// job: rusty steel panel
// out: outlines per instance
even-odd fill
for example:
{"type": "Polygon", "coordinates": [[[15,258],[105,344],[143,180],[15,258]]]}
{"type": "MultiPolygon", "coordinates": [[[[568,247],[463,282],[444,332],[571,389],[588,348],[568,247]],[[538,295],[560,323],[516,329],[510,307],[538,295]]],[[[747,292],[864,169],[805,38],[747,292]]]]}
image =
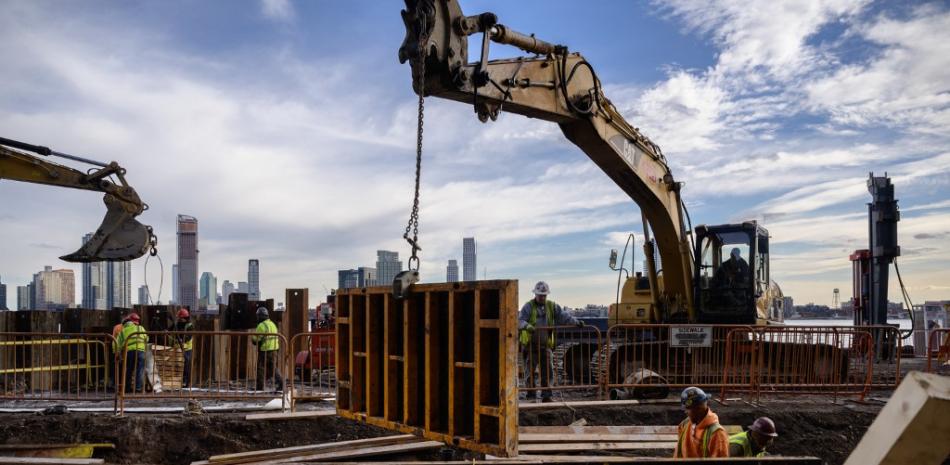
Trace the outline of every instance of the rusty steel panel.
{"type": "Polygon", "coordinates": [[[341,289],[336,296],[336,332],[337,412],[341,416],[396,431],[414,434],[479,452],[500,456],[517,456],[517,310],[518,287],[515,279],[414,285],[404,300],[392,298],[391,287],[341,289]]]}
{"type": "Polygon", "coordinates": [[[298,288],[296,289],[286,289],[285,304],[286,305],[283,317],[284,323],[281,333],[284,334],[288,341],[298,334],[309,332],[309,290],[306,288],[298,288]]]}

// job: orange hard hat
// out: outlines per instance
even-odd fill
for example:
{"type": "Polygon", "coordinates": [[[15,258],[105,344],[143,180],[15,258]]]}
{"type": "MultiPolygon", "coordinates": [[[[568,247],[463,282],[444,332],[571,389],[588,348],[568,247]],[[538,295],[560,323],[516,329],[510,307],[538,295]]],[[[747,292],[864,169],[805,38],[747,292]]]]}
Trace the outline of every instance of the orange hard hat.
{"type": "Polygon", "coordinates": [[[190,317],[190,315],[187,309],[180,309],[178,312],[177,317],[186,319],[190,317]]]}
{"type": "Polygon", "coordinates": [[[136,323],[138,323],[140,322],[140,318],[138,314],[134,312],[128,315],[127,319],[136,323]]]}

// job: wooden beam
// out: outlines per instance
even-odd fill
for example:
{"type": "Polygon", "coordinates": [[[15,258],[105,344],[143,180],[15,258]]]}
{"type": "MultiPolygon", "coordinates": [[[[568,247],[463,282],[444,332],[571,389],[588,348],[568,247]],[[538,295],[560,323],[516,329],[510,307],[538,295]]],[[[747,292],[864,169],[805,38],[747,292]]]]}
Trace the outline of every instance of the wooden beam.
{"type": "Polygon", "coordinates": [[[0,457],[0,465],[17,465],[22,464],[45,465],[99,465],[104,463],[104,459],[79,459],[57,458],[44,458],[22,457],[0,457]]]}
{"type": "MultiPolygon", "coordinates": [[[[519,428],[519,434],[559,434],[564,435],[583,434],[678,434],[677,426],[673,425],[612,425],[610,426],[523,426],[519,428]]],[[[743,431],[741,425],[722,425],[729,435],[743,431]]],[[[565,440],[570,440],[570,437],[565,437],[565,440]]]]}
{"type": "Polygon", "coordinates": [[[305,418],[323,417],[330,416],[336,416],[336,410],[320,410],[318,411],[286,412],[276,413],[264,413],[250,414],[245,416],[245,420],[249,421],[262,420],[283,420],[305,418]]]}
{"type": "Polygon", "coordinates": [[[306,453],[314,453],[350,449],[364,448],[405,443],[419,439],[412,435],[396,435],[374,438],[306,445],[283,448],[251,451],[213,456],[203,463],[208,463],[217,465],[251,463],[258,460],[290,457],[306,453]]]}
{"type": "Polygon", "coordinates": [[[950,377],[911,371],[900,384],[846,461],[844,465],[892,465],[903,464],[926,465],[943,463],[950,453],[950,390],[950,377]]]}
{"type": "Polygon", "coordinates": [[[518,449],[520,453],[545,452],[543,453],[558,452],[571,452],[580,451],[603,450],[619,451],[630,450],[671,450],[675,448],[675,441],[665,441],[663,442],[583,442],[547,443],[519,444],[518,449]]]}
{"type": "Polygon", "coordinates": [[[279,459],[250,462],[254,465],[277,465],[291,463],[336,461],[358,459],[377,456],[411,453],[442,448],[445,444],[438,441],[419,441],[407,443],[374,447],[361,448],[303,455],[279,459]]]}
{"type": "Polygon", "coordinates": [[[587,434],[555,434],[529,433],[527,434],[519,434],[519,444],[534,443],[557,442],[645,442],[671,441],[675,441],[679,438],[676,433],[670,434],[649,433],[639,434],[605,434],[601,433],[587,434]]]}

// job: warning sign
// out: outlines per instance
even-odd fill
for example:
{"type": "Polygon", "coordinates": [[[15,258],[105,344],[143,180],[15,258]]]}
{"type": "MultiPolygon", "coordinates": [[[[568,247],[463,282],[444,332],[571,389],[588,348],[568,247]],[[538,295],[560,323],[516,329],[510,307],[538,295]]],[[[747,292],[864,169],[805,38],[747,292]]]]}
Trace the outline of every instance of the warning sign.
{"type": "Polygon", "coordinates": [[[712,347],[712,326],[671,326],[671,347],[712,347]]]}

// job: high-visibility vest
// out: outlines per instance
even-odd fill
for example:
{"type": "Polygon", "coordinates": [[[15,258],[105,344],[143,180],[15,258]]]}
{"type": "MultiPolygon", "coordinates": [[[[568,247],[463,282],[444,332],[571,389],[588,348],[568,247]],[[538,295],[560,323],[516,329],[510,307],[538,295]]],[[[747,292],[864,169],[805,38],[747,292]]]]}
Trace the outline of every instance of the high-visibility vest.
{"type": "MultiPolygon", "coordinates": [[[[179,344],[182,348],[183,351],[191,351],[193,347],[193,335],[189,334],[177,335],[179,344]]],[[[188,321],[180,331],[189,332],[193,330],[193,323],[188,321]]]]}
{"type": "Polygon", "coordinates": [[[144,352],[146,348],[147,336],[144,329],[139,325],[131,321],[129,321],[124,324],[117,341],[120,351],[124,347],[127,352],[135,351],[144,352]]]}
{"type": "Polygon", "coordinates": [[[279,349],[279,339],[276,335],[278,332],[276,325],[269,319],[267,319],[258,324],[256,331],[259,335],[251,337],[252,339],[258,346],[258,351],[275,351],[279,349]],[[274,334],[273,336],[263,335],[265,334],[274,334]]]}
{"type": "MultiPolygon", "coordinates": [[[[546,321],[549,326],[554,326],[554,311],[555,309],[553,301],[547,300],[545,302],[545,307],[546,321]]],[[[530,302],[531,307],[528,319],[528,323],[532,328],[536,326],[538,313],[538,306],[536,301],[533,298],[530,302]]],[[[522,345],[527,345],[530,343],[531,333],[526,329],[522,329],[519,334],[519,340],[522,345]]],[[[553,330],[548,330],[547,344],[548,348],[555,348],[555,335],[553,330]]]]}
{"type": "Polygon", "coordinates": [[[748,432],[741,432],[729,436],[729,445],[741,445],[743,452],[742,457],[764,457],[766,453],[765,449],[756,454],[753,454],[752,449],[752,444],[748,432]]]}
{"type": "MultiPolygon", "coordinates": [[[[714,423],[705,429],[702,440],[701,449],[702,458],[708,458],[709,454],[708,445],[710,440],[715,433],[723,427],[718,423],[714,423]]],[[[690,419],[686,417],[680,424],[677,450],[681,456],[673,458],[686,458],[682,457],[684,445],[684,439],[686,434],[689,434],[689,425],[690,419]]]]}

